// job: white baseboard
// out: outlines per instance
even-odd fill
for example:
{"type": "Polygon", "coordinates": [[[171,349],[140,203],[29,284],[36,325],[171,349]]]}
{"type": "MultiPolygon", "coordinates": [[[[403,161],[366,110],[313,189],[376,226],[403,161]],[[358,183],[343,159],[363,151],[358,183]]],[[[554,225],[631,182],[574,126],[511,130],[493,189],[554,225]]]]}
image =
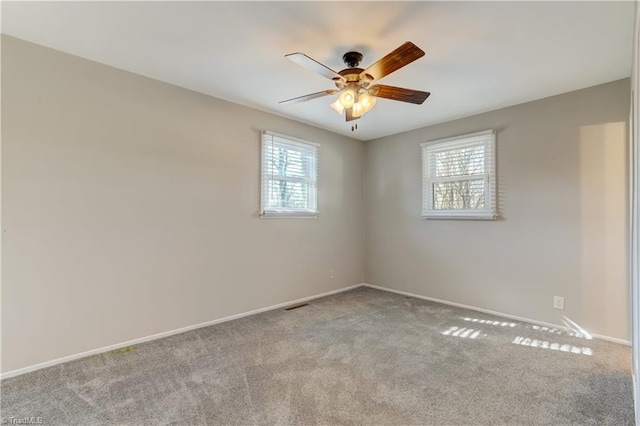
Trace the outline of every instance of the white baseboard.
{"type": "MultiPolygon", "coordinates": [[[[502,317],[523,322],[554,328],[567,329],[567,327],[562,325],[554,324],[518,316],[503,313],[467,305],[429,297],[407,292],[365,283],[363,286],[389,292],[426,300],[466,309],[502,317]]],[[[631,342],[627,340],[601,335],[590,333],[591,336],[603,340],[625,345],[631,346],[631,342]]]]}
{"type": "Polygon", "coordinates": [[[221,323],[260,313],[285,307],[291,305],[308,301],[361,287],[363,284],[355,285],[323,293],[286,302],[246,312],[217,319],[185,327],[155,334],[87,351],[80,353],[59,358],[49,361],[10,371],[0,374],[0,380],[24,374],[63,363],[94,355],[99,354],[134,345],[154,340],[221,323]]]}
{"type": "Polygon", "coordinates": [[[636,372],[632,372],[632,380],[634,391],[634,405],[636,416],[636,426],[640,426],[640,395],[638,395],[638,391],[637,390],[639,387],[638,379],[635,373],[636,372]]]}
{"type": "MultiPolygon", "coordinates": [[[[453,306],[538,325],[556,328],[566,329],[567,327],[531,319],[503,313],[439,299],[379,286],[364,283],[346,287],[339,289],[278,304],[205,322],[181,328],[155,334],[75,354],[36,364],[0,374],[0,380],[17,376],[63,363],[98,354],[182,333],[204,327],[237,319],[244,317],[282,308],[291,305],[347,291],[363,286],[389,292],[422,299],[453,306]]],[[[599,339],[630,346],[630,341],[601,335],[593,334],[591,335],[599,339]]]]}

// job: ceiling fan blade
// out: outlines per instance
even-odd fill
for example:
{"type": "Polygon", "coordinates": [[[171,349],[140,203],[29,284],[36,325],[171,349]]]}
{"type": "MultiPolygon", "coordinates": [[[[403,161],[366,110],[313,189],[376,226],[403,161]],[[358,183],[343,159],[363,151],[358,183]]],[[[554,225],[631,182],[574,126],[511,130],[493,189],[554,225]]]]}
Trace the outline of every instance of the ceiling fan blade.
{"type": "Polygon", "coordinates": [[[411,103],[418,104],[422,104],[429,96],[431,92],[426,92],[391,86],[383,85],[374,85],[369,88],[369,94],[376,97],[411,103]]]}
{"type": "Polygon", "coordinates": [[[317,61],[302,53],[298,52],[285,55],[286,58],[299,65],[317,73],[329,79],[334,80],[340,80],[344,82],[345,78],[331,69],[317,61]]]}
{"type": "Polygon", "coordinates": [[[405,43],[369,67],[360,74],[360,77],[363,78],[368,75],[375,80],[378,80],[407,65],[425,55],[425,52],[411,42],[405,42],[405,43]]]}
{"type": "Polygon", "coordinates": [[[324,91],[318,92],[286,100],[278,102],[281,104],[294,104],[308,101],[314,99],[334,94],[340,90],[326,90],[324,91]]]}

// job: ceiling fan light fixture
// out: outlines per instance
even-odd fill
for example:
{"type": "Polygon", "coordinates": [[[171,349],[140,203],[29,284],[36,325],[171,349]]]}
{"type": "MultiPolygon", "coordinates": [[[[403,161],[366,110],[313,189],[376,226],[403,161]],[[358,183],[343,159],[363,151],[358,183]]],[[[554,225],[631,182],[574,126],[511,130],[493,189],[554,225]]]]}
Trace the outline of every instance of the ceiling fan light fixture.
{"type": "Polygon", "coordinates": [[[343,57],[344,63],[349,67],[337,72],[308,56],[300,52],[284,55],[288,59],[333,81],[338,90],[332,89],[290,99],[280,102],[288,104],[303,102],[325,96],[337,94],[338,98],[330,106],[340,115],[344,115],[347,122],[357,119],[375,107],[377,98],[384,98],[396,101],[418,104],[422,104],[431,93],[397,87],[376,84],[371,87],[371,83],[376,82],[388,75],[424,56],[425,52],[410,42],[406,42],[364,70],[357,68],[362,59],[362,54],[354,51],[347,52],[343,57]]]}
{"type": "Polygon", "coordinates": [[[352,109],[352,113],[353,117],[361,117],[372,109],[375,105],[376,101],[375,97],[371,96],[363,90],[358,96],[358,101],[353,105],[352,109]]]}

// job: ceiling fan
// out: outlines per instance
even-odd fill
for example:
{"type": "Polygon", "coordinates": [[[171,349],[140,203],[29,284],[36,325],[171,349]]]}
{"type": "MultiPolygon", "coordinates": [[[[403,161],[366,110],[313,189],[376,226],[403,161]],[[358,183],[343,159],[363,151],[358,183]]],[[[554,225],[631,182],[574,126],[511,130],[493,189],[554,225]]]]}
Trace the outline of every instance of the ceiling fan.
{"type": "Polygon", "coordinates": [[[343,55],[343,62],[349,67],[337,72],[302,53],[292,53],[284,56],[288,59],[333,81],[337,88],[310,94],[282,101],[279,104],[294,104],[330,95],[341,94],[331,106],[341,115],[345,112],[346,122],[356,120],[372,109],[376,102],[376,98],[384,98],[409,103],[422,104],[431,93],[403,88],[372,83],[379,80],[397,70],[424,56],[425,52],[411,42],[406,42],[364,70],[358,66],[364,57],[361,53],[353,51],[348,52],[343,55]]]}

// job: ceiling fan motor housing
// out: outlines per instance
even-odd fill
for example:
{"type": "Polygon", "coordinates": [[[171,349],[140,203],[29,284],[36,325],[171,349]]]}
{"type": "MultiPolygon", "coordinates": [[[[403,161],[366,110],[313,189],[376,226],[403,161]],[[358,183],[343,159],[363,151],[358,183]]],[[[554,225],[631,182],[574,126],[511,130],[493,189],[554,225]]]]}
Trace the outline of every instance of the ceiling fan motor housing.
{"type": "Polygon", "coordinates": [[[363,55],[361,53],[353,51],[352,51],[345,53],[343,56],[343,61],[348,67],[353,68],[357,67],[363,59],[363,55]]]}

